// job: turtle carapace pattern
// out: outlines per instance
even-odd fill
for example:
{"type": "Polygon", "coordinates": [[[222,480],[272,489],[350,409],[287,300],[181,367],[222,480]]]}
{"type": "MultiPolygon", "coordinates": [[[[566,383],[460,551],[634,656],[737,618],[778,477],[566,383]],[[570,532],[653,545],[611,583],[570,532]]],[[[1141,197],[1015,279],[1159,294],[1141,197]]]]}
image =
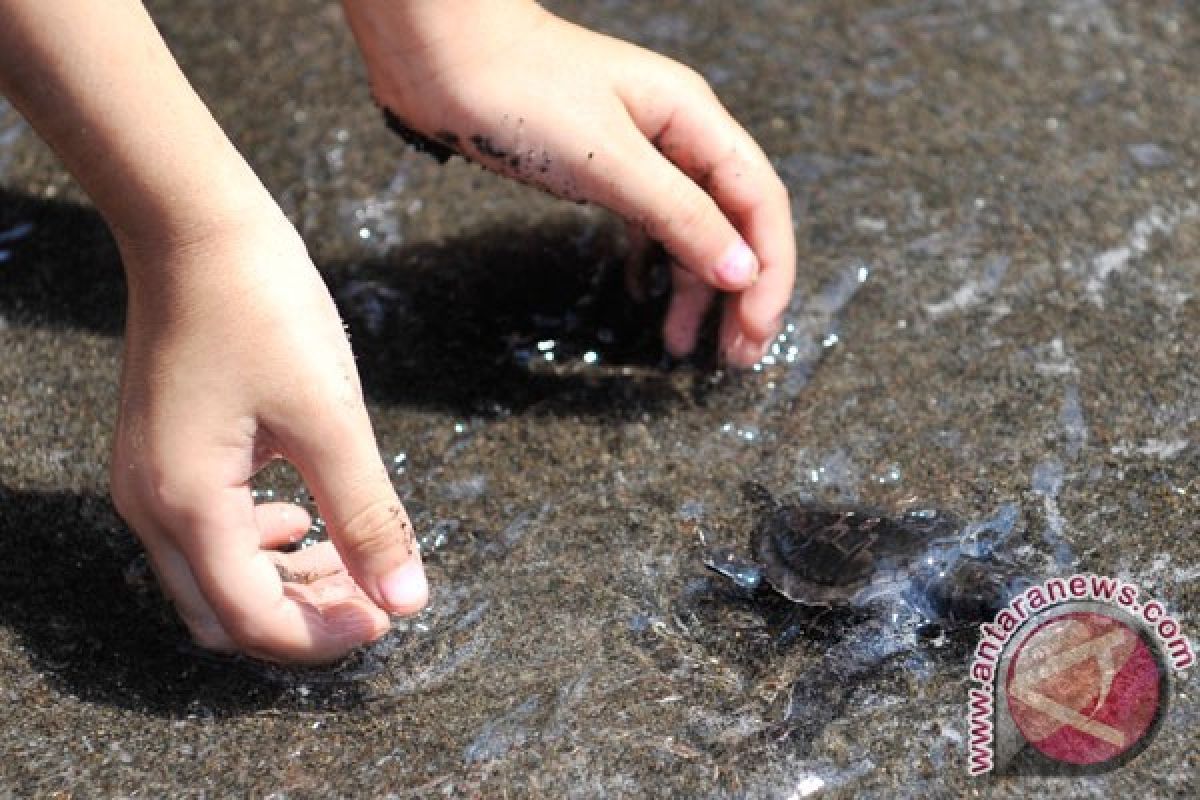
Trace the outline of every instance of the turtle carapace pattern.
{"type": "Polygon", "coordinates": [[[742,488],[757,517],[753,536],[754,560],[743,559],[728,549],[708,553],[704,563],[748,591],[768,586],[795,603],[812,606],[863,607],[874,601],[904,600],[927,618],[972,622],[1004,605],[1015,585],[1009,565],[990,555],[984,559],[965,551],[961,535],[965,525],[955,515],[935,509],[914,509],[895,515],[864,507],[811,504],[779,504],[760,484],[748,483],[742,488]]]}

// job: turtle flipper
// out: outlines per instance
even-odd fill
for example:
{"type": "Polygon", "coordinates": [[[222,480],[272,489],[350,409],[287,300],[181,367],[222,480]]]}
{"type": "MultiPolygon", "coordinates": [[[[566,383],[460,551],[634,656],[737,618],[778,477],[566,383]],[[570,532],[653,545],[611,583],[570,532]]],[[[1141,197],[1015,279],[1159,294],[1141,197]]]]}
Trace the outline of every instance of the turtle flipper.
{"type": "Polygon", "coordinates": [[[766,487],[756,481],[746,481],[741,484],[742,495],[755,512],[764,515],[770,514],[778,509],[779,505],[766,487]]]}

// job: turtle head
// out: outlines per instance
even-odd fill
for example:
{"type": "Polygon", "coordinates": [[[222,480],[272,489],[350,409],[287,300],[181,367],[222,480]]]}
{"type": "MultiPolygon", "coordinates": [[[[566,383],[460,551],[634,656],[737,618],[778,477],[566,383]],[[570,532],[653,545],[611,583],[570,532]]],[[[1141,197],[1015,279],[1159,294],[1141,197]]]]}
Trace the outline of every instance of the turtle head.
{"type": "Polygon", "coordinates": [[[716,549],[704,554],[704,565],[732,581],[741,588],[753,592],[763,586],[765,578],[764,566],[740,557],[731,549],[716,549]]]}

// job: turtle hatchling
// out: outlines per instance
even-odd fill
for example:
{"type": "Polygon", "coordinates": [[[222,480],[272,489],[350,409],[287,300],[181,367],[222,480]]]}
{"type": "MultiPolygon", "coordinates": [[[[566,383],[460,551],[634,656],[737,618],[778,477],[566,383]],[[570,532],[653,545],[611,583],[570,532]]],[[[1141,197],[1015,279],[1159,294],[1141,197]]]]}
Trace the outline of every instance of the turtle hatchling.
{"type": "Polygon", "coordinates": [[[865,507],[810,504],[780,504],[760,484],[748,483],[742,488],[757,517],[753,538],[754,560],[745,559],[727,548],[707,552],[704,564],[746,590],[770,588],[797,604],[835,608],[864,608],[878,604],[907,607],[925,622],[968,624],[982,622],[1001,609],[1023,584],[1010,562],[996,554],[993,539],[1011,532],[1017,509],[999,514],[1000,522],[965,525],[954,515],[934,509],[913,509],[894,516],[865,507]]]}

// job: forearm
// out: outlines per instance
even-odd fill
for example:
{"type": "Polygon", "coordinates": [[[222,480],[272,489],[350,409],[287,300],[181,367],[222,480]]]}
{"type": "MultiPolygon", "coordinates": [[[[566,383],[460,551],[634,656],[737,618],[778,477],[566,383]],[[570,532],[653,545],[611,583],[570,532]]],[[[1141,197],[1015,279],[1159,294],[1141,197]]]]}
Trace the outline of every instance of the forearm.
{"type": "Polygon", "coordinates": [[[187,82],[142,5],[134,0],[0,0],[0,87],[66,164],[122,241],[137,241],[148,238],[186,240],[209,228],[230,224],[246,211],[270,200],[264,189],[187,82]]]}

